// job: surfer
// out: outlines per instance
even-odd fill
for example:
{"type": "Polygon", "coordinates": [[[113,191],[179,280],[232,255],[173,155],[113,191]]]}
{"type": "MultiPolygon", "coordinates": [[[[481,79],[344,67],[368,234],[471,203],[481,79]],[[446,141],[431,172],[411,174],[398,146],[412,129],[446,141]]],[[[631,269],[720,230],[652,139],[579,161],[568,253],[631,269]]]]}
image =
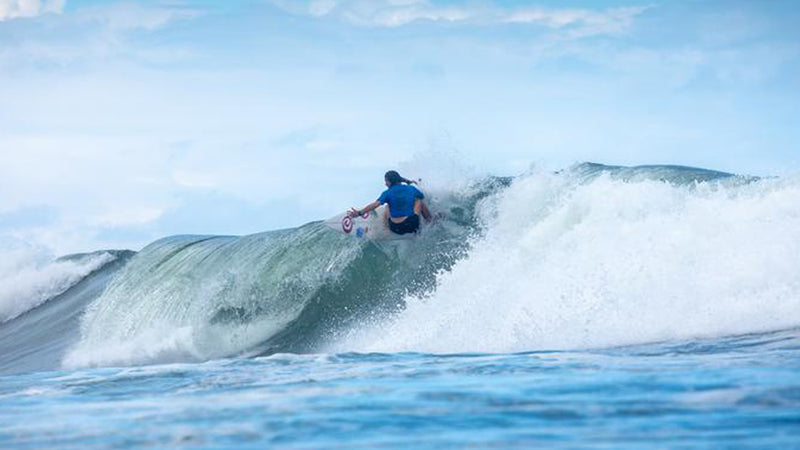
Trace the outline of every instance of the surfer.
{"type": "Polygon", "coordinates": [[[370,212],[383,204],[388,203],[388,217],[385,217],[392,232],[400,235],[418,232],[420,225],[420,214],[428,221],[432,219],[424,199],[424,195],[420,190],[413,186],[415,182],[404,178],[397,171],[391,170],[385,173],[385,183],[388,189],[383,192],[377,200],[360,209],[353,208],[348,212],[351,217],[359,216],[370,212]]]}

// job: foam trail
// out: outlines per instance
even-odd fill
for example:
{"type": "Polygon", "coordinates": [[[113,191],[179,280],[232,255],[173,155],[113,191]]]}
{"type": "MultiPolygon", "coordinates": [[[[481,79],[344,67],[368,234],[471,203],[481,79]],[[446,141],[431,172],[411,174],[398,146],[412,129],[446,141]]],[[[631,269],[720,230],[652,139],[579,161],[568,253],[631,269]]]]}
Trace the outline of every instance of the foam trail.
{"type": "Polygon", "coordinates": [[[115,259],[112,254],[104,252],[54,259],[42,249],[24,248],[15,248],[4,252],[0,267],[0,323],[11,320],[64,292],[87,275],[115,259]]]}
{"type": "Polygon", "coordinates": [[[677,168],[606,170],[600,175],[588,164],[560,174],[535,173],[516,180],[511,187],[485,204],[482,215],[488,231],[474,242],[467,258],[439,276],[437,290],[426,298],[407,298],[407,309],[395,317],[354,330],[350,337],[334,345],[332,350],[462,352],[507,352],[559,348],[590,348],[677,339],[747,333],[800,326],[800,179],[729,179],[718,173],[677,168]]]}

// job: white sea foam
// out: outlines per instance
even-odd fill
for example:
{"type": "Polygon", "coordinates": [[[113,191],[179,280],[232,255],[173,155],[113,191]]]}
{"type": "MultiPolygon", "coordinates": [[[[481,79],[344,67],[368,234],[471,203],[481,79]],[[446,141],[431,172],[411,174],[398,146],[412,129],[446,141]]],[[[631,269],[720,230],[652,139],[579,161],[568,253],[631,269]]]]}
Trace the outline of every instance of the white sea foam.
{"type": "Polygon", "coordinates": [[[14,248],[4,249],[0,265],[0,322],[11,320],[67,290],[87,275],[116,258],[111,253],[100,253],[67,260],[54,260],[46,250],[21,246],[14,248]]]}
{"type": "Polygon", "coordinates": [[[356,330],[331,350],[463,352],[478,351],[505,352],[561,348],[587,348],[762,331],[800,326],[800,179],[765,179],[751,183],[706,183],[678,186],[659,181],[623,182],[604,175],[588,183],[567,175],[536,173],[519,179],[483,209],[488,232],[475,242],[467,258],[439,277],[437,290],[427,298],[407,298],[407,309],[390,320],[356,330]]]}
{"type": "Polygon", "coordinates": [[[199,326],[175,326],[166,320],[152,320],[146,327],[126,340],[111,334],[104,342],[92,336],[85,338],[65,355],[62,363],[64,367],[71,368],[118,365],[125,366],[148,364],[164,364],[180,362],[198,362],[233,355],[257,344],[286,325],[287,321],[267,320],[253,322],[246,327],[218,326],[206,324],[199,326]]]}

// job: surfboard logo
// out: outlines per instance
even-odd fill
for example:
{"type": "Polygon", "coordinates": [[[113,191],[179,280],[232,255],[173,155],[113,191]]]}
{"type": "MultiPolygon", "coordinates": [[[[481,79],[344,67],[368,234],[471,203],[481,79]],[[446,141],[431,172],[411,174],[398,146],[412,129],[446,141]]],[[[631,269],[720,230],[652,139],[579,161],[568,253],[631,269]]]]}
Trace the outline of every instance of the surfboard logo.
{"type": "Polygon", "coordinates": [[[347,234],[351,233],[351,232],[353,228],[353,221],[351,217],[347,216],[345,216],[342,220],[342,224],[341,222],[343,232],[347,234]]]}

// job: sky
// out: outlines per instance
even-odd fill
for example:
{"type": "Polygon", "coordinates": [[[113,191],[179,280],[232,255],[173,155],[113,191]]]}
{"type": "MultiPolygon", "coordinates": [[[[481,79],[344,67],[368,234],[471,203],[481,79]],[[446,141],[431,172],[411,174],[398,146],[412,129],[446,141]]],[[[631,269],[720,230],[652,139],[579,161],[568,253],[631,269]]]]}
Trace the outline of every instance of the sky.
{"type": "Polygon", "coordinates": [[[176,234],[245,234],[304,224],[373,200],[381,192],[383,172],[396,168],[437,177],[437,168],[459,166],[464,172],[514,176],[534,166],[558,169],[583,160],[609,164],[679,164],[754,175],[796,174],[800,165],[800,5],[793,1],[675,0],[667,1],[613,0],[555,1],[314,0],[178,1],[0,0],[0,247],[36,246],[58,254],[113,248],[138,249],[160,237],[176,234]]]}

